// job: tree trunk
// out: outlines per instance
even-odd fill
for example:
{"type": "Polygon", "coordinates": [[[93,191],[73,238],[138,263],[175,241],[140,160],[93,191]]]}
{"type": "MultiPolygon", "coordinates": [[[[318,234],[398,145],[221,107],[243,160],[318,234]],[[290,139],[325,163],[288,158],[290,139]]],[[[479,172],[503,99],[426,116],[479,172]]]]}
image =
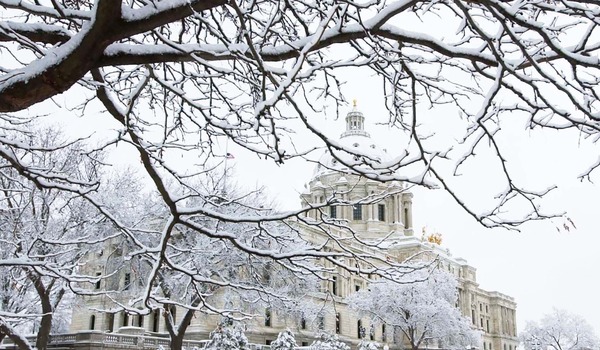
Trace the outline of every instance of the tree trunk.
{"type": "Polygon", "coordinates": [[[50,334],[52,325],[53,311],[52,305],[50,299],[50,290],[45,287],[41,278],[31,273],[29,273],[30,278],[33,282],[41,302],[42,310],[43,315],[41,319],[36,341],[36,348],[39,350],[46,350],[49,342],[50,334]]]}
{"type": "Polygon", "coordinates": [[[170,344],[170,349],[173,350],[180,350],[182,349],[183,341],[183,337],[185,333],[177,333],[176,335],[172,336],[171,335],[170,344]]]}

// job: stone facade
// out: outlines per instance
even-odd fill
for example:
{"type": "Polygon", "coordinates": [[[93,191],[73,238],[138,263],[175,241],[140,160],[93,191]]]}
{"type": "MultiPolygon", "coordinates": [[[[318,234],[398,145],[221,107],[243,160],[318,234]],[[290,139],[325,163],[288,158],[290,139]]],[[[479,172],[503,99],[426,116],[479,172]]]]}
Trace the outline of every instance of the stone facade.
{"type": "MultiPolygon", "coordinates": [[[[385,248],[374,248],[354,243],[350,249],[386,261],[402,262],[411,257],[417,256],[421,259],[439,259],[441,267],[453,273],[459,280],[459,298],[457,306],[463,314],[472,320],[473,327],[483,332],[482,343],[473,345],[482,350],[515,350],[518,344],[516,325],[516,304],[513,298],[497,292],[486,291],[480,288],[476,278],[476,270],[463,259],[454,257],[439,245],[414,236],[412,225],[412,194],[398,181],[382,182],[351,174],[347,166],[369,161],[371,165],[384,164],[388,152],[376,145],[364,129],[364,116],[356,108],[346,116],[346,131],[341,135],[340,143],[347,147],[354,147],[362,156],[351,155],[342,151],[333,155],[329,151],[323,155],[301,198],[303,207],[307,209],[306,222],[296,221],[306,238],[316,243],[322,243],[328,239],[319,228],[306,223],[333,220],[344,223],[344,228],[331,228],[330,234],[341,238],[353,234],[364,240],[385,240],[385,248]]],[[[248,324],[246,334],[251,342],[258,344],[268,344],[277,337],[279,332],[289,326],[296,334],[298,344],[309,345],[321,329],[339,335],[341,339],[356,346],[360,327],[369,329],[368,321],[359,319],[349,311],[343,299],[355,291],[366,287],[371,276],[339,269],[322,284],[322,290],[313,296],[318,299],[333,299],[334,311],[325,314],[316,322],[309,323],[302,320],[291,320],[272,311],[267,318],[259,318],[248,324]]],[[[113,301],[103,295],[82,297],[74,309],[71,330],[75,332],[93,330],[100,330],[114,332],[134,326],[151,336],[165,336],[166,331],[159,310],[145,317],[135,315],[98,313],[92,310],[111,308],[113,301]]],[[[206,339],[217,323],[218,317],[199,315],[193,319],[188,332],[190,339],[206,339]]],[[[368,333],[367,337],[393,348],[401,348],[402,338],[400,333],[380,325],[368,333]]],[[[127,276],[124,271],[112,283],[127,285],[127,276]]],[[[95,268],[102,268],[102,257],[97,256],[90,263],[95,268]]],[[[120,298],[125,301],[129,296],[126,288],[119,288],[124,291],[120,298]]],[[[427,348],[437,349],[437,344],[427,344],[427,348]]],[[[328,245],[329,249],[336,249],[334,245],[328,245]]],[[[356,262],[348,261],[350,266],[356,262]]]]}

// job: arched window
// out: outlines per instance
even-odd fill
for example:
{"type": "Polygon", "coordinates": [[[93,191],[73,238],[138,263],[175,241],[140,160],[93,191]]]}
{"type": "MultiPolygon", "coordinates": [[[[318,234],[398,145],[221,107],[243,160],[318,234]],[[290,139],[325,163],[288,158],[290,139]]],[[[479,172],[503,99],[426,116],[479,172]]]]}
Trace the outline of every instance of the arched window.
{"type": "Polygon", "coordinates": [[[91,315],[90,318],[90,330],[94,330],[95,328],[96,317],[95,315],[91,315]]]}

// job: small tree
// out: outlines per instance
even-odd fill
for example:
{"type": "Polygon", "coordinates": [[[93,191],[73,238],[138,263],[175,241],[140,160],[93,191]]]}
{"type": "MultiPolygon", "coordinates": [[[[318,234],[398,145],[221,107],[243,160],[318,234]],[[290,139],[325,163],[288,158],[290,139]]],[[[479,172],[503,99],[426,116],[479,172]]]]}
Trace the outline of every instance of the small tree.
{"type": "Polygon", "coordinates": [[[554,309],[552,313],[544,316],[540,322],[529,322],[520,336],[521,341],[527,350],[575,350],[598,349],[600,345],[599,341],[590,324],[583,317],[568,312],[564,310],[554,309]]]}
{"type": "Polygon", "coordinates": [[[271,350],[294,350],[297,346],[294,334],[288,328],[284,331],[280,332],[276,340],[271,343],[271,350]]]}
{"type": "Polygon", "coordinates": [[[218,325],[217,329],[210,334],[210,342],[206,345],[205,350],[249,350],[250,348],[247,339],[241,326],[237,325],[229,325],[223,322],[218,325]]]}
{"type": "Polygon", "coordinates": [[[319,338],[311,345],[311,350],[350,350],[350,347],[346,344],[344,342],[340,341],[338,336],[327,333],[322,333],[319,338]]]}

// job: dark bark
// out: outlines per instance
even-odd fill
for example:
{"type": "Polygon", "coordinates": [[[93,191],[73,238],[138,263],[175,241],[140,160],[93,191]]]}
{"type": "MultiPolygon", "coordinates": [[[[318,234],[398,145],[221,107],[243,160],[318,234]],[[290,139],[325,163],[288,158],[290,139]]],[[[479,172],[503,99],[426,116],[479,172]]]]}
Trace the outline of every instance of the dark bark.
{"type": "Polygon", "coordinates": [[[38,295],[40,299],[43,315],[40,322],[40,328],[39,328],[36,340],[36,348],[39,350],[46,350],[50,339],[53,316],[53,308],[50,299],[50,290],[45,287],[40,277],[35,275],[29,274],[38,295]]]}
{"type": "MultiPolygon", "coordinates": [[[[112,34],[121,18],[121,0],[99,0],[95,20],[85,34],[80,33],[83,37],[76,36],[64,45],[77,45],[65,54],[62,60],[57,60],[38,72],[31,71],[27,66],[20,71],[14,72],[13,78],[8,78],[5,87],[0,95],[0,112],[6,112],[22,110],[63,92],[67,90],[89,71],[103,54],[104,50],[112,41],[112,34]],[[71,43],[75,40],[80,40],[79,43],[71,43]]],[[[52,59],[50,54],[41,60],[52,59]]]]}
{"type": "MultiPolygon", "coordinates": [[[[182,348],[184,337],[193,317],[195,313],[195,310],[187,309],[182,319],[176,329],[174,327],[174,321],[171,316],[171,312],[165,312],[166,326],[170,336],[170,346],[171,350],[181,350],[182,348]]],[[[192,307],[198,306],[201,298],[196,298],[192,303],[192,307]]]]}

